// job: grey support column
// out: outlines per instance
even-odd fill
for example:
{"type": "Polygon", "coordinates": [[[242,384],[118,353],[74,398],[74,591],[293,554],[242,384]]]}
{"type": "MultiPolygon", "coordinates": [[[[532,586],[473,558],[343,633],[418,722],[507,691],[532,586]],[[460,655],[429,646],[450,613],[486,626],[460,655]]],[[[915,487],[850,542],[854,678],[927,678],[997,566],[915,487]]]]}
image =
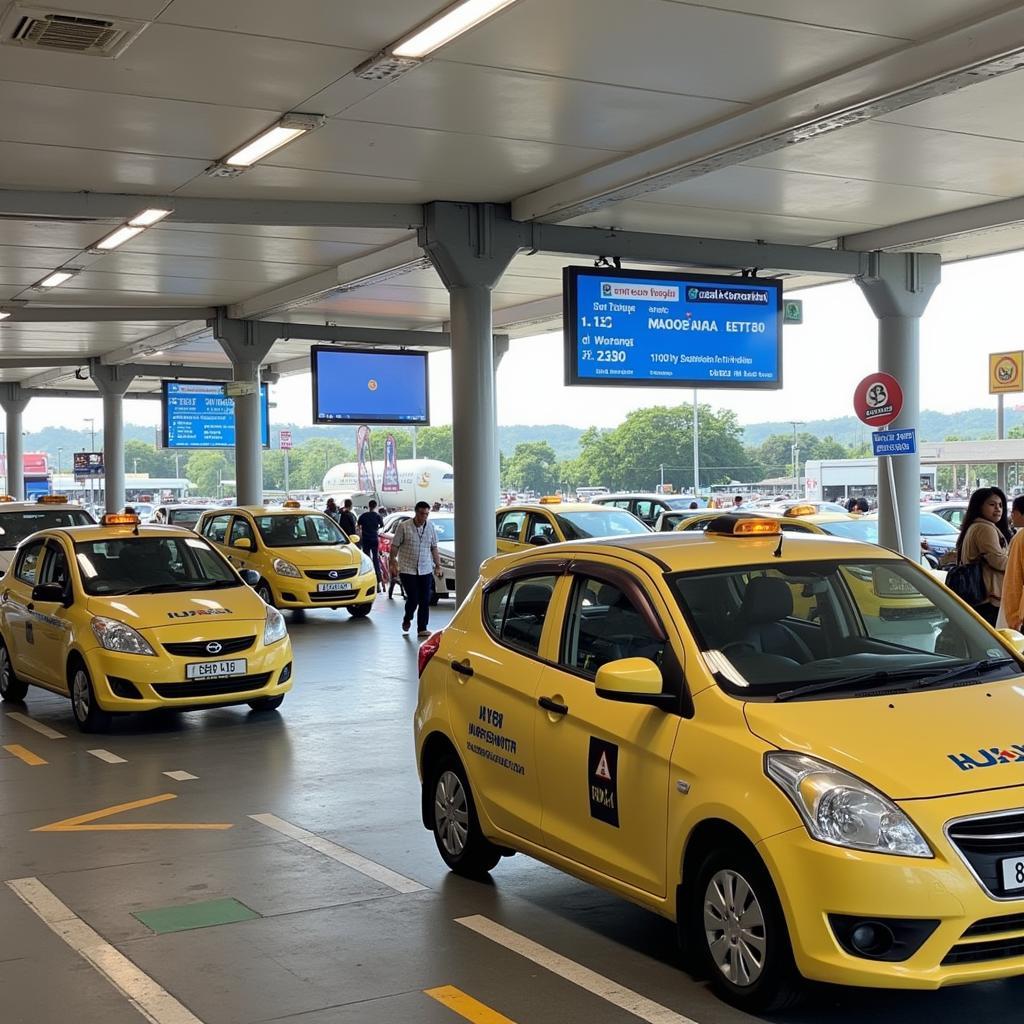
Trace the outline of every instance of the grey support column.
{"type": "Polygon", "coordinates": [[[220,312],[214,324],[214,335],[231,361],[235,383],[251,385],[234,397],[235,409],[235,460],[236,502],[243,505],[259,505],[263,499],[263,472],[260,412],[260,367],[276,339],[266,333],[258,322],[228,319],[220,312]]]}
{"type": "MultiPolygon", "coordinates": [[[[919,253],[872,253],[868,273],[857,280],[878,321],[878,369],[896,378],[903,390],[904,402],[902,413],[887,429],[918,428],[920,411],[919,380],[920,375],[919,346],[920,319],[940,279],[940,259],[938,255],[919,253]]],[[[905,554],[916,561],[919,557],[920,462],[918,454],[894,457],[895,495],[899,510],[899,519],[905,554]]],[[[879,540],[883,546],[896,550],[897,540],[892,497],[889,492],[884,460],[878,461],[880,527],[879,540]]]]}
{"type": "Polygon", "coordinates": [[[495,369],[495,346],[492,334],[492,291],[521,244],[519,233],[490,205],[436,203],[426,206],[425,226],[420,231],[420,242],[449,292],[452,364],[454,495],[459,534],[458,571],[456,585],[456,601],[462,601],[476,580],[479,563],[496,553],[495,510],[499,495],[499,464],[496,434],[495,369]]]}
{"type": "Polygon", "coordinates": [[[116,365],[108,366],[94,360],[90,366],[90,376],[102,398],[103,412],[104,502],[106,512],[119,512],[125,506],[125,474],[123,412],[124,395],[134,378],[134,373],[125,367],[116,365]]]}
{"type": "Polygon", "coordinates": [[[7,493],[18,500],[23,500],[25,496],[23,454],[23,441],[22,414],[29,401],[29,396],[17,383],[0,385],[0,402],[6,414],[6,433],[7,493]]]}

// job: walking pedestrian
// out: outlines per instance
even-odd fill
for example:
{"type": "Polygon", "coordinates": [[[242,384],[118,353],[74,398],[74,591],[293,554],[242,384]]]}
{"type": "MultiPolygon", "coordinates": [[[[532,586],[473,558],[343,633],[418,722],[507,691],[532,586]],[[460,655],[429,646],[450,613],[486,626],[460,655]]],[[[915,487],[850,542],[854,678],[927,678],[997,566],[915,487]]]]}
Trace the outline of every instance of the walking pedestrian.
{"type": "Polygon", "coordinates": [[[392,575],[399,574],[406,597],[402,633],[409,633],[414,613],[417,619],[417,635],[422,638],[429,636],[428,623],[430,603],[433,590],[433,577],[441,572],[437,535],[434,526],[428,522],[430,507],[426,501],[420,501],[415,504],[414,517],[402,523],[396,531],[390,547],[389,567],[392,575]]]}
{"type": "Polygon", "coordinates": [[[996,622],[997,628],[1008,628],[1020,631],[1024,620],[1024,495],[1013,498],[1011,509],[1011,523],[1016,531],[1009,545],[1006,568],[1004,576],[999,615],[996,622]]]}
{"type": "Polygon", "coordinates": [[[368,510],[358,517],[358,525],[360,533],[360,547],[369,557],[373,565],[377,581],[378,590],[383,590],[379,551],[379,532],[383,525],[383,519],[377,511],[378,503],[374,500],[370,500],[368,504],[368,510]]]}
{"type": "Polygon", "coordinates": [[[980,562],[987,594],[986,599],[973,608],[990,624],[995,626],[999,612],[1010,537],[1005,496],[998,487],[976,489],[972,494],[962,522],[956,548],[958,563],[965,564],[980,562]]]}
{"type": "Polygon", "coordinates": [[[351,498],[344,499],[343,507],[338,514],[338,524],[347,536],[357,535],[358,531],[357,521],[353,511],[353,503],[351,498]]]}
{"type": "Polygon", "coordinates": [[[336,522],[338,522],[339,510],[333,497],[329,497],[326,502],[325,509],[325,513],[336,522]]]}

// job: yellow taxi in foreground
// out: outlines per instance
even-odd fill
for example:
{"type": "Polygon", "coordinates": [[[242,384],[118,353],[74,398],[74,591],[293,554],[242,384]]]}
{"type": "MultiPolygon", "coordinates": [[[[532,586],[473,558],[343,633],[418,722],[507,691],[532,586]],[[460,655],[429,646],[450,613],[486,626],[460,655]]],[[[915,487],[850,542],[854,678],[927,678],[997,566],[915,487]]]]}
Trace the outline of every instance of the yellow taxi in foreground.
{"type": "Polygon", "coordinates": [[[95,519],[90,512],[78,505],[69,504],[65,496],[45,495],[34,501],[17,501],[6,495],[0,495],[0,575],[6,572],[10,565],[17,547],[28,536],[42,529],[65,526],[95,524],[95,519]]]}
{"type": "Polygon", "coordinates": [[[297,501],[287,501],[281,506],[249,506],[209,510],[202,515],[194,529],[216,546],[235,567],[253,570],[261,575],[255,589],[266,603],[280,608],[303,609],[314,607],[345,608],[353,617],[364,617],[371,611],[377,591],[377,581],[372,562],[328,515],[317,510],[301,507],[297,501]]]}
{"type": "Polygon", "coordinates": [[[499,508],[497,512],[497,549],[500,554],[509,553],[558,542],[605,536],[623,536],[649,532],[650,528],[627,510],[592,503],[563,502],[556,495],[540,498],[539,504],[518,504],[499,508]]]}
{"type": "Polygon", "coordinates": [[[513,851],[522,851],[674,920],[695,961],[726,999],[748,1010],[778,1008],[798,996],[801,978],[842,984],[918,989],[1024,974],[1024,635],[995,631],[920,566],[877,546],[818,535],[783,535],[778,521],[724,514],[703,533],[667,533],[558,545],[490,561],[450,624],[422,645],[414,743],[422,784],[422,814],[443,859],[455,872],[480,876],[513,851]],[[883,630],[863,606],[865,574],[883,587],[911,591],[934,610],[929,642],[883,630]]]}
{"type": "Polygon", "coordinates": [[[70,697],[77,725],[87,733],[108,728],[112,713],[149,711],[161,708],[189,709],[247,703],[255,712],[277,709],[292,684],[292,651],[282,614],[265,603],[205,540],[180,527],[140,527],[136,516],[111,515],[101,525],[46,529],[24,540],[0,586],[0,697],[7,701],[23,701],[30,683],[70,697]]]}

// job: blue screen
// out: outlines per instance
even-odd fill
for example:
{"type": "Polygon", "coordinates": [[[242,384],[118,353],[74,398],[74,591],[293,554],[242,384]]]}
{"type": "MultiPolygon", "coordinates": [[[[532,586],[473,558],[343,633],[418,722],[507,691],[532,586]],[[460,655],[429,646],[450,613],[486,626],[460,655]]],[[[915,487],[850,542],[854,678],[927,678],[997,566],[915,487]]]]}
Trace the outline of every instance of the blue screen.
{"type": "Polygon", "coordinates": [[[781,285],[774,281],[569,267],[564,272],[566,360],[566,383],[702,387],[781,388],[781,285]]]}
{"type": "Polygon", "coordinates": [[[313,404],[315,423],[376,423],[422,425],[429,423],[427,353],[402,353],[314,347],[312,353],[313,404]]]}
{"type": "MultiPolygon", "coordinates": [[[[224,383],[175,381],[164,381],[164,447],[173,449],[210,448],[232,448],[235,443],[235,412],[233,399],[226,395],[224,383]]],[[[267,385],[261,384],[261,442],[264,448],[269,448],[269,409],[267,385]]]]}

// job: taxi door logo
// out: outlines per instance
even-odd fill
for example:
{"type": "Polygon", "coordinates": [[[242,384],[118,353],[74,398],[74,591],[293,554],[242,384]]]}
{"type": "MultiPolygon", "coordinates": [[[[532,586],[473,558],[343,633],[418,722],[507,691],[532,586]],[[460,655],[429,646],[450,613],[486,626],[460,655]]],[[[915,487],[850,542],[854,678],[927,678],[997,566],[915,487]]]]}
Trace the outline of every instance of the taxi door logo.
{"type": "Polygon", "coordinates": [[[617,768],[618,746],[592,737],[589,746],[588,769],[588,783],[591,817],[619,828],[617,784],[617,768]]]}

